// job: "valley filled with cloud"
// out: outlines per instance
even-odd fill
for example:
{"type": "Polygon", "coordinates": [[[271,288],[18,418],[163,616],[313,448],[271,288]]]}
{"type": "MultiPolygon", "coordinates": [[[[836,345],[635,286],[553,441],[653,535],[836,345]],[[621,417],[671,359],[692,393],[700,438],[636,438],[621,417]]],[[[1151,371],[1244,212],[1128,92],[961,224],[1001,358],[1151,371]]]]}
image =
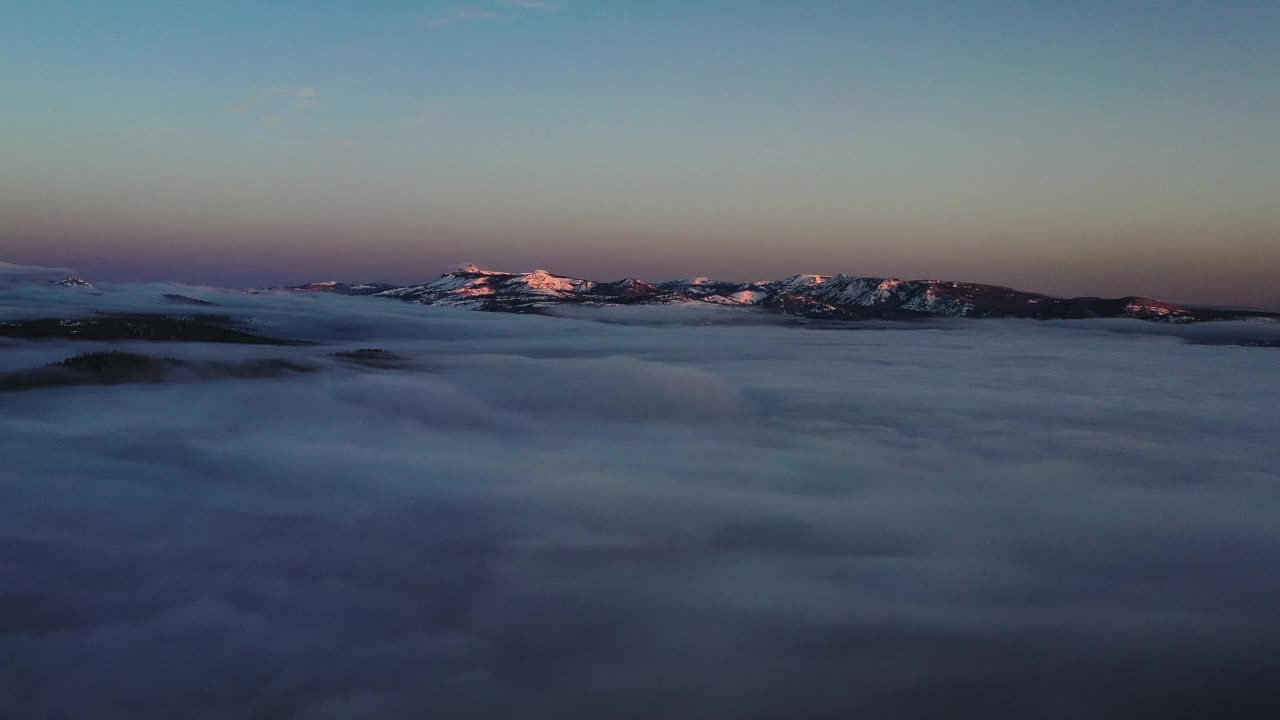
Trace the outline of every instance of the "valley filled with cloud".
{"type": "Polygon", "coordinates": [[[1280,375],[1276,348],[1216,344],[1235,339],[1280,340],[1274,322],[1165,326],[1135,321],[956,320],[823,324],[724,307],[566,308],[559,317],[474,312],[371,298],[133,284],[101,286],[102,294],[24,284],[0,291],[0,323],[89,321],[101,314],[220,315],[260,341],[83,340],[71,333],[39,340],[0,336],[0,375],[28,379],[0,396],[0,704],[11,717],[573,718],[930,717],[1192,717],[1278,711],[1280,548],[1280,375]],[[34,387],[24,373],[104,350],[123,360],[106,375],[91,357],[55,371],[82,384],[34,387]]]}

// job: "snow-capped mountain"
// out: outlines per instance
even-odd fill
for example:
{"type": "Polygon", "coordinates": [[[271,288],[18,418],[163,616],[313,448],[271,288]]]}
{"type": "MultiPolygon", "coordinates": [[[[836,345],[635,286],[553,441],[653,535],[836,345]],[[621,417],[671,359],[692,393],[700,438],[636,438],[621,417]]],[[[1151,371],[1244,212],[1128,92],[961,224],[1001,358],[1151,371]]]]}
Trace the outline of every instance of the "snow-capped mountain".
{"type": "Polygon", "coordinates": [[[556,275],[541,269],[526,273],[509,273],[482,269],[471,265],[443,275],[439,279],[419,285],[399,288],[380,293],[380,297],[389,297],[435,305],[446,305],[484,310],[527,312],[551,305],[570,303],[629,304],[640,302],[655,302],[674,296],[654,286],[635,279],[604,283],[556,275]]]}
{"type": "Polygon", "coordinates": [[[1104,298],[1090,297],[1062,298],[990,285],[950,281],[800,274],[780,280],[739,283],[700,278],[650,283],[632,278],[608,283],[557,275],[541,269],[523,273],[488,270],[469,265],[422,284],[402,287],[375,284],[349,285],[332,281],[299,286],[291,290],[366,295],[437,305],[506,312],[541,312],[550,307],[568,304],[615,305],[701,303],[752,308],[817,319],[905,319],[929,317],[1015,317],[1041,319],[1124,317],[1163,322],[1179,322],[1246,317],[1278,317],[1268,313],[1190,308],[1140,297],[1104,298]]]}
{"type": "Polygon", "coordinates": [[[91,292],[97,292],[97,288],[87,281],[80,277],[76,276],[72,276],[59,281],[54,281],[54,284],[64,287],[76,289],[91,292]]]}

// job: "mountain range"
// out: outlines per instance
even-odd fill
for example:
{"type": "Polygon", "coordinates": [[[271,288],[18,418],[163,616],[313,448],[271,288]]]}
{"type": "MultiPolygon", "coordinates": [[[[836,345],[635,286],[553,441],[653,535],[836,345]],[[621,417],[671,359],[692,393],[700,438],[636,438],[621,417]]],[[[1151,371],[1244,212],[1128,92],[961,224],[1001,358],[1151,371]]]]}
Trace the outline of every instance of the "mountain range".
{"type": "Polygon", "coordinates": [[[726,282],[703,277],[652,283],[633,278],[604,282],[558,275],[541,269],[530,272],[503,272],[467,265],[426,283],[406,286],[382,283],[350,284],[330,280],[287,288],[292,291],[385,297],[420,303],[499,312],[540,313],[560,305],[669,305],[695,303],[751,308],[813,319],[852,320],[884,319],[897,320],[934,317],[1065,319],[1100,318],[1130,318],[1158,322],[1180,323],[1210,320],[1260,318],[1280,319],[1280,313],[1191,307],[1135,296],[1112,298],[1088,297],[1063,298],[991,285],[941,280],[906,280],[838,274],[833,276],[802,274],[779,280],[748,282],[726,282]]]}

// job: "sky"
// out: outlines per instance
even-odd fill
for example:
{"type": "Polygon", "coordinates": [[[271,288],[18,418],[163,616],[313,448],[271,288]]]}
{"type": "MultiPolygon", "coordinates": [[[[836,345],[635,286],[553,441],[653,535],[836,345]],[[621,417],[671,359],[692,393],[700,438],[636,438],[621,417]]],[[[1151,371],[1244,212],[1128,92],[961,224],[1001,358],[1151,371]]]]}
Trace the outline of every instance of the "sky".
{"type": "Polygon", "coordinates": [[[1064,294],[1144,294],[1175,301],[1280,306],[1280,141],[1280,4],[1272,2],[889,2],[721,0],[519,0],[335,2],[8,0],[0,15],[0,260],[75,267],[92,279],[185,281],[245,285],[324,279],[422,281],[465,261],[512,270],[545,269],[598,279],[712,276],[745,281],[808,272],[971,280],[1064,294]]]}

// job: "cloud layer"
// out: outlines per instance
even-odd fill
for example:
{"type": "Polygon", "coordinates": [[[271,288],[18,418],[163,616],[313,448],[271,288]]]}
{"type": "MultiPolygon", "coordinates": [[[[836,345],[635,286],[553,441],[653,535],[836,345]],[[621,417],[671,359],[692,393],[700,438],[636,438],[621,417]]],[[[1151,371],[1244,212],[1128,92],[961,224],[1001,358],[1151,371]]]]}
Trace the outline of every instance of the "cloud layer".
{"type": "Polygon", "coordinates": [[[260,108],[269,111],[258,117],[263,126],[276,127],[286,124],[288,120],[287,112],[296,117],[319,107],[319,91],[312,87],[270,87],[257,92],[227,109],[232,113],[243,113],[260,108]]]}
{"type": "MultiPolygon", "coordinates": [[[[463,23],[496,21],[516,19],[518,12],[504,12],[480,5],[460,5],[446,13],[429,16],[422,19],[422,26],[434,29],[463,23]]],[[[513,11],[552,12],[560,9],[560,4],[546,0],[497,0],[497,6],[513,11]]]]}
{"type": "MultiPolygon", "coordinates": [[[[1280,424],[1275,350],[1194,345],[1134,330],[1136,323],[969,322],[827,330],[633,311],[572,319],[470,313],[363,298],[251,295],[167,286],[103,286],[104,295],[3,295],[0,319],[47,313],[54,296],[65,313],[162,306],[165,291],[212,300],[266,333],[321,342],[317,347],[273,348],[115,343],[113,348],[229,363],[276,356],[321,365],[324,371],[291,379],[43,391],[0,396],[0,708],[24,718],[671,717],[1186,717],[1280,710],[1276,565],[1280,560],[1274,431],[1280,424]],[[331,352],[377,346],[413,358],[413,370],[370,371],[339,362],[331,352]]],[[[2,343],[0,371],[31,367],[96,346],[2,343]]]]}

